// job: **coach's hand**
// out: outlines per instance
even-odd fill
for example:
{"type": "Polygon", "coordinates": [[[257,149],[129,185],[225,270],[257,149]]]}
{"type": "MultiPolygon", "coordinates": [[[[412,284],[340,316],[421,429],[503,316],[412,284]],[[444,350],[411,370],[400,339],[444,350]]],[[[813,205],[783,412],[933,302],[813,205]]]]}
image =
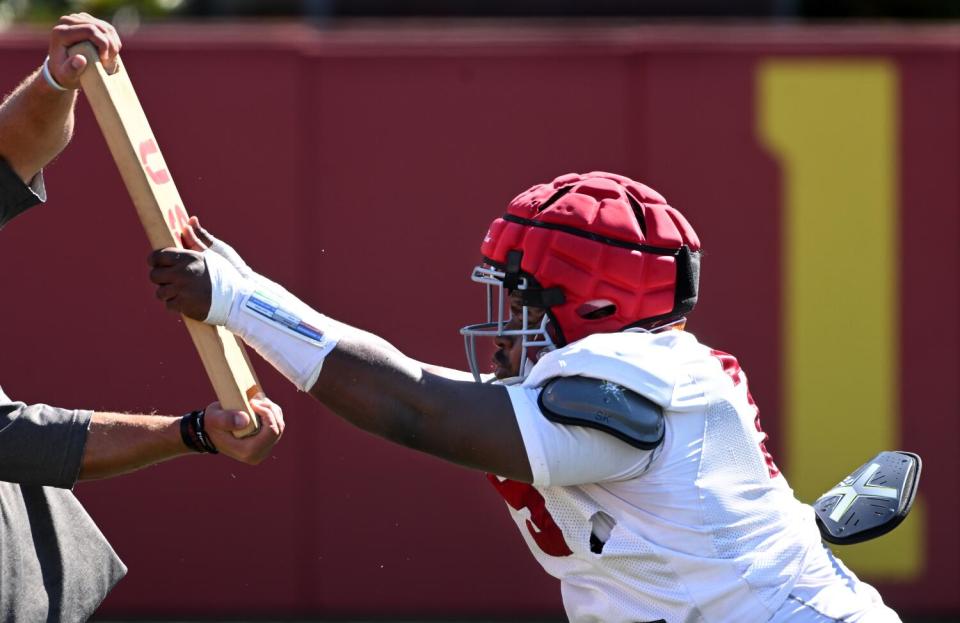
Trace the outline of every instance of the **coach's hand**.
{"type": "Polygon", "coordinates": [[[212,289],[210,275],[203,255],[199,252],[182,249],[169,248],[155,251],[148,257],[148,262],[152,268],[149,275],[150,280],[158,286],[156,293],[157,298],[165,302],[167,309],[179,312],[191,318],[202,321],[207,318],[211,305],[212,289]]]}
{"type": "Polygon", "coordinates": [[[260,419],[261,425],[256,433],[250,436],[238,439],[233,436],[233,432],[245,429],[250,424],[250,416],[242,411],[222,410],[218,401],[211,404],[206,408],[204,419],[204,427],[220,453],[247,464],[256,465],[266,458],[283,433],[285,426],[282,409],[275,403],[264,397],[250,399],[250,403],[255,413],[260,419]]]}
{"type": "Polygon", "coordinates": [[[87,64],[86,58],[79,54],[68,55],[68,47],[87,40],[94,45],[105,68],[109,71],[114,67],[115,60],[121,48],[120,38],[112,25],[102,20],[97,19],[86,13],[78,13],[61,17],[51,32],[48,51],[49,59],[48,65],[52,77],[62,86],[68,89],[79,88],[79,79],[87,64]]]}

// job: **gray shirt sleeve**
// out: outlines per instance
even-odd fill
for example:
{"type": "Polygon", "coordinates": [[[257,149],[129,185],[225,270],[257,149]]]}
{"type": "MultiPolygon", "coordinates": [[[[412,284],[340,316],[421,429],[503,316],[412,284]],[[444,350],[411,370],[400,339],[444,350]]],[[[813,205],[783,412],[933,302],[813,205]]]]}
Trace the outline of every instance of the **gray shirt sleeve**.
{"type": "Polygon", "coordinates": [[[0,156],[0,229],[8,222],[31,207],[46,200],[46,192],[42,172],[38,173],[31,181],[29,185],[25,185],[19,177],[4,159],[0,156]]]}
{"type": "Polygon", "coordinates": [[[72,488],[78,477],[92,415],[91,411],[62,409],[42,404],[27,405],[21,402],[10,401],[0,389],[0,480],[27,485],[39,485],[72,488]]]}
{"type": "Polygon", "coordinates": [[[98,528],[72,493],[67,490],[48,487],[28,486],[0,482],[0,510],[3,516],[0,532],[0,619],[3,623],[35,622],[82,623],[89,619],[106,595],[126,572],[126,568],[98,528]]]}

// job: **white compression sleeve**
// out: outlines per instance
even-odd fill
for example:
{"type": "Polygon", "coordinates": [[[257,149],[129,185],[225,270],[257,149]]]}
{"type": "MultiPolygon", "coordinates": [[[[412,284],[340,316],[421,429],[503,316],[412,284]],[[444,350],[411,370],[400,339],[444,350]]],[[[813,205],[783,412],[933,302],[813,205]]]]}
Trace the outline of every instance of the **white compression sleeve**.
{"type": "Polygon", "coordinates": [[[202,253],[211,284],[211,305],[204,322],[213,325],[225,325],[233,302],[244,294],[254,289],[254,285],[240,273],[232,263],[208,249],[202,253]]]}
{"type": "Polygon", "coordinates": [[[204,253],[212,287],[212,297],[210,311],[205,321],[209,324],[221,324],[241,338],[302,391],[308,391],[316,382],[326,357],[335,347],[342,331],[342,325],[319,313],[282,288],[283,296],[273,291],[266,292],[258,288],[256,283],[240,274],[233,264],[220,255],[204,253]]]}

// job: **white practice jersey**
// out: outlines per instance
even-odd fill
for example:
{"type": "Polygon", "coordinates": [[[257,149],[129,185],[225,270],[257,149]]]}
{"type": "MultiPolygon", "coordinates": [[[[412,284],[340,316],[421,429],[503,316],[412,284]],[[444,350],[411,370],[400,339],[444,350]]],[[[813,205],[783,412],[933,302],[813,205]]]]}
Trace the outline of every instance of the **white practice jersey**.
{"type": "Polygon", "coordinates": [[[491,482],[500,491],[532,552],[548,573],[560,579],[565,608],[571,621],[604,623],[662,621],[669,623],[768,621],[784,604],[805,568],[832,570],[815,524],[812,508],[797,501],[764,446],[765,436],[744,374],[733,357],[705,347],[689,332],[671,330],[658,333],[596,334],[543,356],[522,384],[508,387],[531,465],[534,486],[491,476],[491,482]],[[661,406],[665,417],[664,442],[653,451],[640,450],[604,432],[590,428],[553,423],[541,413],[536,400],[545,382],[557,376],[583,376],[602,379],[627,387],[661,406]]]}

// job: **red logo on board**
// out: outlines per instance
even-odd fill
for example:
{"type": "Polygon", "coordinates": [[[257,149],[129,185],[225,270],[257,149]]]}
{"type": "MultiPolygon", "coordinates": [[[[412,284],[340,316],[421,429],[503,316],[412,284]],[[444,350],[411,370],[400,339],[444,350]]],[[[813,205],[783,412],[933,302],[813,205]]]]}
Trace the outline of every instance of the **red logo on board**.
{"type": "Polygon", "coordinates": [[[175,206],[167,210],[167,222],[170,229],[178,240],[189,218],[184,208],[180,204],[175,204],[175,206]]]}
{"type": "Polygon", "coordinates": [[[145,171],[152,181],[157,184],[164,184],[172,181],[168,172],[165,167],[154,171],[146,162],[149,156],[155,153],[160,153],[153,137],[140,143],[139,148],[139,155],[145,171]]]}

